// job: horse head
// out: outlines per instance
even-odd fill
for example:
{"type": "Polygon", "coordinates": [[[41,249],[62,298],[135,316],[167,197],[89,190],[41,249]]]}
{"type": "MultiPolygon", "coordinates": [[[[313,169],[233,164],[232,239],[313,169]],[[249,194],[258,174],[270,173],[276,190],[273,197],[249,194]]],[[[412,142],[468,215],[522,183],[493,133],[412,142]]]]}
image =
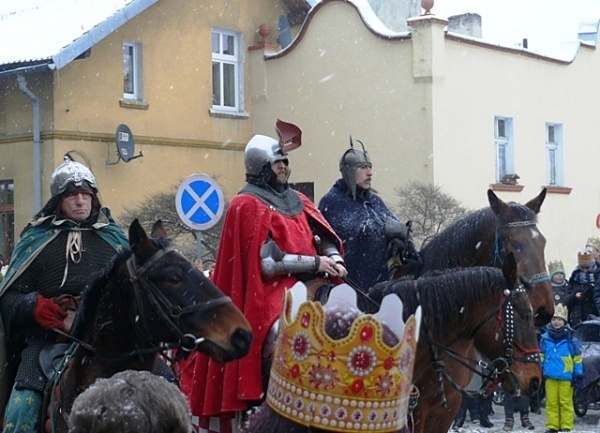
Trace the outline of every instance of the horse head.
{"type": "Polygon", "coordinates": [[[537,227],[537,215],[546,196],[545,187],[535,198],[523,205],[516,203],[506,203],[499,199],[492,190],[488,190],[488,199],[492,210],[496,217],[495,255],[494,260],[503,258],[512,253],[518,265],[519,272],[533,288],[529,292],[531,303],[534,307],[534,317],[536,326],[541,326],[548,323],[554,312],[554,302],[553,291],[548,275],[544,253],[546,239],[537,227]]]}
{"type": "Polygon", "coordinates": [[[502,380],[504,390],[510,393],[519,394],[523,393],[527,395],[537,391],[541,383],[541,371],[539,363],[539,351],[533,317],[533,312],[528,293],[533,290],[519,275],[516,261],[512,253],[508,253],[504,261],[502,271],[506,283],[497,309],[496,320],[488,320],[493,317],[488,315],[478,326],[482,332],[476,332],[474,340],[476,349],[492,359],[492,386],[497,378],[502,380]],[[489,336],[495,334],[495,339],[489,336]]]}
{"type": "Polygon", "coordinates": [[[127,265],[136,296],[137,313],[141,322],[145,322],[145,327],[160,341],[169,341],[178,340],[185,352],[197,349],[213,358],[217,362],[222,363],[245,356],[249,350],[252,339],[251,327],[241,311],[207,277],[182,255],[169,246],[167,234],[159,220],[152,229],[152,238],[148,236],[138,221],[134,219],[129,229],[129,237],[132,253],[127,265]]]}

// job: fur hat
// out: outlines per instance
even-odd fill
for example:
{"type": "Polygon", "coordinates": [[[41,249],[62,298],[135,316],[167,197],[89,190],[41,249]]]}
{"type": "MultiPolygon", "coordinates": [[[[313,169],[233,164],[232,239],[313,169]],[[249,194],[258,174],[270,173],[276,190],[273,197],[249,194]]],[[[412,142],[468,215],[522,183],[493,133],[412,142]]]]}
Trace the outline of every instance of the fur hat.
{"type": "Polygon", "coordinates": [[[548,270],[550,275],[550,279],[557,273],[561,273],[566,276],[563,263],[561,260],[554,260],[556,261],[552,261],[548,262],[548,270]]]}
{"type": "Polygon", "coordinates": [[[586,243],[586,247],[590,247],[594,249],[592,250],[599,251],[600,251],[600,238],[598,237],[589,237],[586,243]]]}
{"type": "Polygon", "coordinates": [[[592,251],[589,247],[585,247],[578,252],[578,266],[581,268],[589,268],[593,266],[595,262],[592,255],[592,251]]]}
{"type": "Polygon", "coordinates": [[[555,304],[555,309],[554,313],[553,318],[556,317],[560,318],[564,320],[565,324],[568,322],[568,309],[565,305],[561,304],[557,304],[556,306],[555,304]]]}

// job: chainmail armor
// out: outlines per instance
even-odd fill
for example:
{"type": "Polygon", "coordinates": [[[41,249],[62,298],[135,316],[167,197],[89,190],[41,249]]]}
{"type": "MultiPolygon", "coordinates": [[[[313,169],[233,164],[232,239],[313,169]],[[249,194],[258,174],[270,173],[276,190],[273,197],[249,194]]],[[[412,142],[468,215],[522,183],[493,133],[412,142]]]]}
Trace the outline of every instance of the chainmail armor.
{"type": "Polygon", "coordinates": [[[296,191],[291,188],[287,188],[282,192],[278,192],[273,189],[254,185],[249,183],[244,186],[239,192],[252,195],[256,197],[268,206],[272,206],[279,212],[287,216],[297,216],[303,211],[303,203],[296,191]]]}
{"type": "Polygon", "coordinates": [[[77,263],[69,260],[67,277],[62,287],[60,287],[64,274],[66,262],[66,246],[68,231],[63,231],[42,250],[29,267],[8,289],[3,296],[0,305],[5,328],[8,338],[7,342],[10,360],[17,360],[21,350],[22,361],[19,366],[16,378],[17,387],[43,392],[46,386],[46,381],[38,362],[39,353],[44,346],[54,343],[57,336],[54,332],[42,329],[34,320],[34,311],[37,293],[49,299],[64,294],[79,295],[87,284],[91,282],[95,273],[103,268],[116,253],[112,247],[92,230],[82,230],[82,250],[81,260],[77,263]]]}

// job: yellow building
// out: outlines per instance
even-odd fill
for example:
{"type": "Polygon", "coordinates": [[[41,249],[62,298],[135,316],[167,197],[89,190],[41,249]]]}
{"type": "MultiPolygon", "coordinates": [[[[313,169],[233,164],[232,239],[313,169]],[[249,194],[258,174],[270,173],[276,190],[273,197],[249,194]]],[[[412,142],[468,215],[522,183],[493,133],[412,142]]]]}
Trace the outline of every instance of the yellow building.
{"type": "MultiPolygon", "coordinates": [[[[306,2],[297,0],[267,0],[258,2],[243,0],[199,1],[160,0],[49,0],[45,2],[4,1],[0,11],[0,203],[1,254],[9,255],[16,236],[48,199],[50,175],[67,151],[75,149],[81,152],[78,160],[90,166],[98,182],[101,200],[117,217],[125,206],[132,206],[154,192],[170,190],[189,174],[201,172],[215,177],[229,199],[244,183],[243,149],[253,132],[251,103],[247,84],[250,73],[246,59],[249,48],[264,50],[256,44],[263,38],[257,33],[260,24],[267,24],[276,36],[279,18],[284,15],[294,24],[301,23],[309,7],[306,2]],[[121,124],[127,125],[133,134],[134,150],[119,160],[116,142],[116,129],[121,124]]],[[[272,118],[270,133],[274,134],[274,122],[272,118]]]]}

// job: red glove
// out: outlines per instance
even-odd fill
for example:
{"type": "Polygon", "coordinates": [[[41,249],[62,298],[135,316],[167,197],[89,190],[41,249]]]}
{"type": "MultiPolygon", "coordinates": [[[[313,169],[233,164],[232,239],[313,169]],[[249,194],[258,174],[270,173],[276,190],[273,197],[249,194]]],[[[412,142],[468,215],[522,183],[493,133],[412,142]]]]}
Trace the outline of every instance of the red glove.
{"type": "Polygon", "coordinates": [[[65,325],[63,321],[67,316],[67,312],[62,309],[53,299],[46,298],[38,294],[37,297],[37,303],[34,312],[34,319],[39,325],[46,329],[57,328],[63,330],[65,329],[65,325]]]}

